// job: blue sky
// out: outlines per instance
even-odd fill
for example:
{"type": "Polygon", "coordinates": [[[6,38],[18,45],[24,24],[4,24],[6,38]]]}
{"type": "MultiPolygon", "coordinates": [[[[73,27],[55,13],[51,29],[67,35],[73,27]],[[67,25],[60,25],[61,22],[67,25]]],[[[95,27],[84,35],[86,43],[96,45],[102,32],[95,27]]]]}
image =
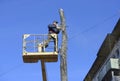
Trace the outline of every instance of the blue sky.
{"type": "MultiPolygon", "coordinates": [[[[83,81],[83,80],[93,63],[96,57],[96,55],[107,33],[109,33],[112,31],[120,16],[120,4],[119,6],[120,1],[118,0],[0,0],[0,43],[1,47],[0,52],[0,81],[42,81],[41,69],[40,62],[33,64],[27,64],[23,63],[22,56],[22,35],[27,33],[32,34],[46,34],[47,32],[47,25],[53,21],[54,20],[58,20],[60,23],[60,19],[58,11],[61,8],[63,8],[65,13],[66,21],[67,24],[68,42],[67,63],[68,65],[68,81],[83,81]]],[[[48,81],[60,81],[60,62],[58,59],[58,62],[52,63],[46,63],[48,81]]]]}

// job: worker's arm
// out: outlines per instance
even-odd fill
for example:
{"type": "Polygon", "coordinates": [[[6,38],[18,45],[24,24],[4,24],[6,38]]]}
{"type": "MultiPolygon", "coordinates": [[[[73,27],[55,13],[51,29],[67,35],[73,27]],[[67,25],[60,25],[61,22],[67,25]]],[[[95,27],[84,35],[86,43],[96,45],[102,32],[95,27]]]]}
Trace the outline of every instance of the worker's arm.
{"type": "Polygon", "coordinates": [[[57,23],[56,27],[58,30],[62,30],[62,29],[61,25],[58,25],[57,23]]]}
{"type": "Polygon", "coordinates": [[[59,26],[56,27],[58,28],[56,29],[61,30],[61,27],[59,26]]]}

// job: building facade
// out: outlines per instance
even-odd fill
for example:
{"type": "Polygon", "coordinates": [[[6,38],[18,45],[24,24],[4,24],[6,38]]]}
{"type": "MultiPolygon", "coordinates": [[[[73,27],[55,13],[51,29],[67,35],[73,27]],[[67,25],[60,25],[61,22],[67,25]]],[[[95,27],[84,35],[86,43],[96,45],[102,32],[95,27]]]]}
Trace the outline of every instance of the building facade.
{"type": "Polygon", "coordinates": [[[112,33],[107,34],[106,38],[105,39],[98,52],[97,57],[94,62],[91,68],[85,78],[84,81],[120,81],[120,19],[119,19],[115,27],[112,32],[112,33]]]}

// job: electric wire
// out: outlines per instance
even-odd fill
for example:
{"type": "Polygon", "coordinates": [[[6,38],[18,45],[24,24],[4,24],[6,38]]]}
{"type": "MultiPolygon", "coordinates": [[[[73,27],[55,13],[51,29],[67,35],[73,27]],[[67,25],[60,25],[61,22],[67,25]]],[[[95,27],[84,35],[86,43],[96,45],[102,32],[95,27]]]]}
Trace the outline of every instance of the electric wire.
{"type": "Polygon", "coordinates": [[[23,66],[25,64],[18,64],[20,65],[15,66],[4,72],[0,74],[0,78],[5,75],[19,68],[23,66]]]}
{"type": "Polygon", "coordinates": [[[82,34],[94,29],[95,28],[109,20],[115,17],[116,16],[118,16],[118,12],[117,14],[115,14],[107,18],[100,22],[99,22],[96,24],[86,29],[81,32],[74,35],[70,37],[68,41],[72,40],[82,34]]]}

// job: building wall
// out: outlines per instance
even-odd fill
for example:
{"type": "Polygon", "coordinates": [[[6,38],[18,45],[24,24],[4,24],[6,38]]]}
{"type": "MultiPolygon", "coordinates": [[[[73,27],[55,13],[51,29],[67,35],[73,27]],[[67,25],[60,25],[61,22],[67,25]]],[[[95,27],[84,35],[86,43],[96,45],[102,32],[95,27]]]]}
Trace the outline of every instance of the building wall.
{"type": "Polygon", "coordinates": [[[113,81],[120,81],[120,76],[114,76],[114,77],[113,81]]]}
{"type": "MultiPolygon", "coordinates": [[[[105,62],[99,70],[95,76],[92,81],[101,81],[103,77],[104,77],[108,70],[107,69],[109,60],[111,59],[109,58],[119,58],[120,60],[120,38],[118,42],[117,41],[113,49],[112,50],[112,51],[108,57],[105,62]]],[[[120,76],[119,76],[117,78],[116,76],[116,80],[115,78],[114,81],[120,81],[120,76]],[[117,80],[117,79],[118,79],[119,80],[117,80]]],[[[120,68],[120,61],[119,64],[118,63],[119,66],[119,70],[120,68]]],[[[115,65],[114,64],[114,66],[115,66],[115,65]]]]}

